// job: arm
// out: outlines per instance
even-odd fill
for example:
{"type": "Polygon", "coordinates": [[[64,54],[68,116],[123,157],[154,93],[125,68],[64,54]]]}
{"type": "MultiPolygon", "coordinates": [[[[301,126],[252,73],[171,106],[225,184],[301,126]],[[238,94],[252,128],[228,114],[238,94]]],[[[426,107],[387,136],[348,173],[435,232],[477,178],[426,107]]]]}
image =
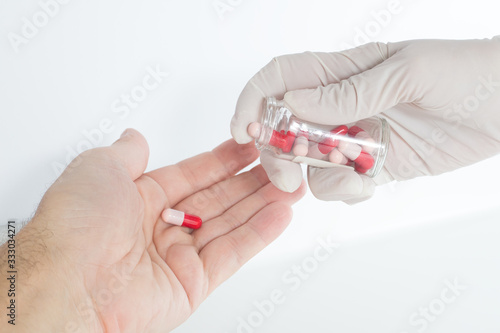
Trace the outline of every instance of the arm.
{"type": "MultiPolygon", "coordinates": [[[[0,289],[2,293],[2,307],[9,316],[4,316],[0,325],[5,331],[14,332],[77,332],[70,323],[75,322],[87,332],[98,331],[99,323],[87,321],[78,313],[75,305],[81,303],[84,297],[84,291],[77,288],[79,277],[69,266],[65,266],[62,253],[57,253],[57,246],[53,242],[53,234],[36,217],[14,236],[12,232],[7,242],[0,247],[0,270],[4,278],[0,279],[0,289]]],[[[14,225],[9,230],[14,232],[14,225]]]]}
{"type": "MultiPolygon", "coordinates": [[[[304,193],[304,186],[294,193],[283,193],[272,185],[261,166],[239,173],[259,156],[254,144],[238,145],[231,139],[211,151],[170,166],[144,173],[149,155],[147,143],[140,133],[129,129],[113,146],[90,150],[81,154],[46,192],[33,219],[16,237],[18,277],[16,291],[17,312],[16,329],[22,332],[165,332],[173,329],[187,319],[215,288],[237,271],[240,267],[280,235],[291,220],[291,207],[304,193]],[[202,228],[195,230],[167,224],[159,216],[165,208],[171,208],[199,216],[203,219],[202,228]]],[[[2,272],[6,272],[6,245],[1,248],[2,272]]],[[[0,327],[10,329],[10,325],[3,319],[0,327]]],[[[6,279],[1,278],[0,287],[6,289],[6,279]]],[[[6,294],[2,294],[1,303],[7,304],[6,294]]]]}

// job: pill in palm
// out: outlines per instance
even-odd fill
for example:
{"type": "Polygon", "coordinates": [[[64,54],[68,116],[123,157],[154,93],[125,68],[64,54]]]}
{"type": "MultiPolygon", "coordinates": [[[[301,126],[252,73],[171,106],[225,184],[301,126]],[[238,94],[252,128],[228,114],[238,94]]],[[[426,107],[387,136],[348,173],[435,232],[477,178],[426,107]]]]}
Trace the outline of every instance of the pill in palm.
{"type": "Polygon", "coordinates": [[[201,227],[202,221],[200,217],[184,213],[184,212],[169,208],[162,211],[161,217],[164,222],[193,229],[197,229],[201,227]]]}

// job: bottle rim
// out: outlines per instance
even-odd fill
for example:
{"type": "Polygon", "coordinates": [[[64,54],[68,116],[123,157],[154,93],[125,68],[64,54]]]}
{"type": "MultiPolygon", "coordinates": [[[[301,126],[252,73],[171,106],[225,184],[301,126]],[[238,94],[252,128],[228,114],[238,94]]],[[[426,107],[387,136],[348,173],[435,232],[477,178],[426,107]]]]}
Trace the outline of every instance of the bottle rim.
{"type": "Polygon", "coordinates": [[[378,116],[373,117],[379,119],[380,123],[380,131],[381,135],[380,140],[380,146],[378,150],[377,155],[375,159],[375,164],[367,175],[372,178],[378,175],[383,168],[386,158],[387,158],[390,138],[390,127],[386,119],[378,116]]]}
{"type": "Polygon", "coordinates": [[[275,126],[277,121],[276,111],[279,104],[275,97],[269,97],[263,101],[263,110],[260,123],[261,125],[261,132],[259,137],[256,141],[256,147],[260,150],[267,148],[272,136],[272,130],[275,126]]]}

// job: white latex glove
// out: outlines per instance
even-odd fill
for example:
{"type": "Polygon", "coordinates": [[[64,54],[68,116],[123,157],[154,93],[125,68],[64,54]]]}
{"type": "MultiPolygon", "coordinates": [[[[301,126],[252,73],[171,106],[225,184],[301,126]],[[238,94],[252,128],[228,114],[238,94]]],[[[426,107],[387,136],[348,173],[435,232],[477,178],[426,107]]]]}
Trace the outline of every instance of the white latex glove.
{"type": "MultiPolygon", "coordinates": [[[[500,150],[500,38],[479,40],[419,40],[394,43],[372,43],[338,53],[306,53],[276,57],[252,78],[241,93],[231,125],[232,135],[239,144],[253,140],[246,131],[249,124],[260,119],[263,99],[268,96],[283,99],[294,114],[301,119],[322,124],[337,125],[349,123],[379,114],[387,119],[391,128],[390,147],[384,168],[376,178],[372,179],[344,168],[308,168],[309,188],[317,198],[324,200],[341,200],[352,203],[369,198],[373,193],[375,186],[394,180],[404,180],[424,175],[435,175],[469,165],[497,154],[500,150]]],[[[284,191],[292,192],[301,184],[302,173],[298,164],[275,158],[268,150],[261,154],[261,161],[273,184],[284,191]]]]}

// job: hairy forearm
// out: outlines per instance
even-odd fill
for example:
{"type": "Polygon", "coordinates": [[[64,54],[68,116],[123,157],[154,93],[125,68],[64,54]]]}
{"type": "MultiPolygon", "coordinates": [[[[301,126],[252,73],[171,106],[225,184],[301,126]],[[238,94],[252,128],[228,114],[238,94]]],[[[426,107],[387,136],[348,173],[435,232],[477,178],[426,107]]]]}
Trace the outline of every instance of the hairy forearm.
{"type": "Polygon", "coordinates": [[[7,242],[0,247],[0,306],[6,313],[1,315],[0,331],[19,332],[94,332],[93,323],[84,322],[77,310],[77,306],[84,293],[78,282],[79,278],[73,270],[65,262],[64,254],[59,252],[51,236],[51,232],[40,223],[32,221],[14,236],[10,234],[7,242]]]}

